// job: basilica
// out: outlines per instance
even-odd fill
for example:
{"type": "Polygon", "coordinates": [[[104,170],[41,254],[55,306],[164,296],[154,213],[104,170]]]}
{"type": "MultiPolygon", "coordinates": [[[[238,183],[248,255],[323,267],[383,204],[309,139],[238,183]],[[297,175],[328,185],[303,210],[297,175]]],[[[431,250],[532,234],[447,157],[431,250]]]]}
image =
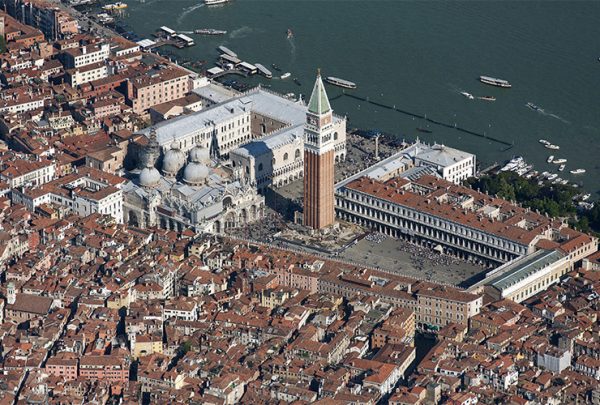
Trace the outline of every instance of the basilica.
{"type": "Polygon", "coordinates": [[[186,152],[176,140],[166,147],[161,147],[158,141],[156,131],[151,128],[148,141],[139,155],[138,168],[130,172],[131,180],[123,187],[124,203],[123,201],[124,219],[130,225],[142,227],[158,226],[164,229],[181,230],[189,226],[198,231],[220,233],[261,219],[264,214],[264,197],[258,194],[254,185],[244,179],[240,172],[221,165],[210,157],[210,144],[197,144],[186,152]]]}

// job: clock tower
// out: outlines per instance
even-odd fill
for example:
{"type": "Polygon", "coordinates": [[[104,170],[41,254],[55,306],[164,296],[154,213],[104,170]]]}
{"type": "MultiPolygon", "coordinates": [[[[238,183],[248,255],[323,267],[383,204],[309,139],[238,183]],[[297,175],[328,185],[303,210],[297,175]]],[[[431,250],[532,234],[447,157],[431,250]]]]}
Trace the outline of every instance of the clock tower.
{"type": "Polygon", "coordinates": [[[308,106],[304,135],[304,225],[314,229],[321,229],[333,224],[335,219],[334,202],[334,158],[335,154],[332,123],[333,117],[331,108],[319,71],[308,106]]]}

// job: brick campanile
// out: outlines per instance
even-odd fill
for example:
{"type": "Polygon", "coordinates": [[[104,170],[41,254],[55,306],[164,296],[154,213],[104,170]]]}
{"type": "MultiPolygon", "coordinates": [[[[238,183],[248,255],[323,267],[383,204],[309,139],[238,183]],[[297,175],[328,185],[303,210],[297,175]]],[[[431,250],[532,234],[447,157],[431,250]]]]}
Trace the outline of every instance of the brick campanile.
{"type": "Polygon", "coordinates": [[[319,72],[308,106],[307,117],[305,125],[304,164],[304,224],[314,229],[321,229],[333,224],[335,220],[334,197],[334,147],[332,125],[332,110],[319,72]]]}

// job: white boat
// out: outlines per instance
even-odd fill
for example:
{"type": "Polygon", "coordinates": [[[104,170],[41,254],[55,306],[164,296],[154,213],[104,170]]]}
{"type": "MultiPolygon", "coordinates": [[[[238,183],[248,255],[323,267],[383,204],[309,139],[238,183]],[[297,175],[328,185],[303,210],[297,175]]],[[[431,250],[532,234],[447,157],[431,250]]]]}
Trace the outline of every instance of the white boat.
{"type": "Polygon", "coordinates": [[[591,196],[591,194],[587,193],[589,194],[584,194],[581,198],[581,200],[586,201],[584,200],[588,200],[591,196]]]}
{"type": "Polygon", "coordinates": [[[502,79],[493,78],[488,76],[480,76],[479,80],[483,83],[499,87],[507,88],[511,88],[511,84],[507,81],[502,79]]]}
{"type": "Polygon", "coordinates": [[[543,139],[540,139],[539,142],[540,143],[544,145],[549,145],[552,144],[548,141],[543,139]]]}
{"type": "Polygon", "coordinates": [[[551,144],[547,145],[544,146],[547,148],[553,150],[558,150],[561,148],[557,145],[551,144]]]}
{"type": "Polygon", "coordinates": [[[569,182],[569,180],[565,179],[563,179],[560,183],[560,184],[565,185],[567,185],[569,182]]]}
{"type": "Polygon", "coordinates": [[[567,159],[559,158],[561,159],[556,159],[552,161],[552,163],[561,165],[567,163],[567,159]]]}
{"type": "Polygon", "coordinates": [[[279,77],[282,79],[286,79],[290,77],[291,75],[291,73],[289,72],[287,72],[283,74],[279,77]]]}
{"type": "Polygon", "coordinates": [[[587,170],[579,168],[581,169],[579,169],[571,170],[570,173],[573,174],[582,174],[586,172],[586,171],[587,170]]]}
{"type": "Polygon", "coordinates": [[[547,159],[547,163],[552,163],[553,159],[554,159],[554,155],[550,155],[547,159]]]}
{"type": "Polygon", "coordinates": [[[552,184],[557,184],[563,181],[562,180],[560,177],[558,177],[552,181],[552,184]]]}
{"type": "Polygon", "coordinates": [[[474,99],[474,96],[471,94],[467,92],[460,92],[460,94],[471,100],[474,99]]]}
{"type": "Polygon", "coordinates": [[[551,181],[557,178],[559,176],[556,174],[551,174],[546,178],[551,181]]]}
{"type": "Polygon", "coordinates": [[[325,78],[325,81],[330,84],[341,87],[350,89],[354,89],[358,86],[353,82],[335,77],[330,76],[325,78]]]}
{"type": "Polygon", "coordinates": [[[545,178],[546,177],[550,175],[550,173],[546,171],[542,172],[540,176],[545,178]]]}
{"type": "Polygon", "coordinates": [[[230,0],[204,0],[204,4],[208,6],[213,5],[223,4],[228,2],[230,0]]]}
{"type": "Polygon", "coordinates": [[[558,169],[559,172],[565,171],[564,170],[566,166],[565,164],[561,164],[558,169]]]}

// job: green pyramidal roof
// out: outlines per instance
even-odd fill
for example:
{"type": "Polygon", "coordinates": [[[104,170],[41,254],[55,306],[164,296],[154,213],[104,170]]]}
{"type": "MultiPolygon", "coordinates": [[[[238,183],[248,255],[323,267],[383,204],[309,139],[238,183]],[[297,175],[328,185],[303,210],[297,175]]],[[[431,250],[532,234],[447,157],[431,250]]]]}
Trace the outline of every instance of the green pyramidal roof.
{"type": "Polygon", "coordinates": [[[312,94],[309,101],[308,107],[308,111],[312,113],[320,115],[329,112],[331,109],[330,105],[320,74],[317,77],[313,90],[312,94]]]}

